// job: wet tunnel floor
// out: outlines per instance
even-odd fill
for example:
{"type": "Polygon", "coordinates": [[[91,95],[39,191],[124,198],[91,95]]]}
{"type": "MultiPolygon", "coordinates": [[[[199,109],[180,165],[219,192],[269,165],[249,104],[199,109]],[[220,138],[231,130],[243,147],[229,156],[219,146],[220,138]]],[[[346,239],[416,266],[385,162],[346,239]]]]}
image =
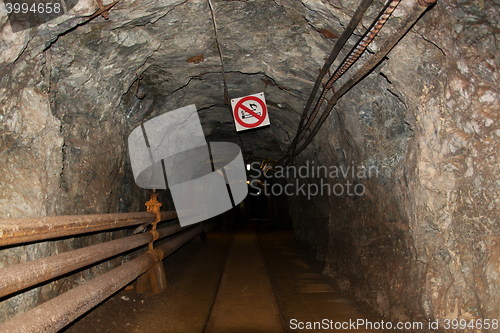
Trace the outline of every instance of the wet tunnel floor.
{"type": "MultiPolygon", "coordinates": [[[[259,226],[250,225],[237,231],[220,231],[208,232],[208,242],[202,242],[198,237],[164,260],[168,291],[147,297],[136,292],[132,285],[118,293],[65,329],[65,333],[114,332],[194,332],[234,332],[247,333],[268,332],[319,331],[324,332],[329,330],[304,330],[294,329],[295,323],[318,322],[327,319],[336,322],[354,321],[359,318],[377,320],[371,312],[342,297],[321,277],[319,265],[295,244],[292,231],[275,231],[259,226]]],[[[358,329],[354,332],[372,332],[358,329]]]]}

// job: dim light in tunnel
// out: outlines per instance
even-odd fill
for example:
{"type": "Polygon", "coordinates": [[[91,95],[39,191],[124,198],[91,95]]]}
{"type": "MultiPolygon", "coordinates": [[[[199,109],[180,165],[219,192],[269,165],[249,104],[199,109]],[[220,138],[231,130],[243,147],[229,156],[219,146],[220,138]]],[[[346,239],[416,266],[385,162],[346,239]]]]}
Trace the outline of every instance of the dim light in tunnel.
{"type": "Polygon", "coordinates": [[[208,144],[205,139],[195,105],[191,105],[168,112],[149,120],[132,131],[128,139],[130,158],[135,181],[138,186],[147,189],[170,189],[181,227],[204,221],[229,210],[244,200],[248,193],[247,179],[242,154],[238,145],[227,142],[213,142],[208,144]]]}

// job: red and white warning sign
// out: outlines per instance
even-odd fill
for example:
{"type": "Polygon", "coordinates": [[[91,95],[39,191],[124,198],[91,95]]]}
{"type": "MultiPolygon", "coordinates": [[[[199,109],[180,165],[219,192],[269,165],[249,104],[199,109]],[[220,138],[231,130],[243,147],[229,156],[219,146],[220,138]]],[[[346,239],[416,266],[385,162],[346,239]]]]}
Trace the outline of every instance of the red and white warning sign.
{"type": "Polygon", "coordinates": [[[247,130],[264,126],[269,125],[270,123],[265,100],[264,93],[260,93],[251,95],[239,98],[232,99],[231,104],[235,121],[235,126],[237,131],[247,130]]]}

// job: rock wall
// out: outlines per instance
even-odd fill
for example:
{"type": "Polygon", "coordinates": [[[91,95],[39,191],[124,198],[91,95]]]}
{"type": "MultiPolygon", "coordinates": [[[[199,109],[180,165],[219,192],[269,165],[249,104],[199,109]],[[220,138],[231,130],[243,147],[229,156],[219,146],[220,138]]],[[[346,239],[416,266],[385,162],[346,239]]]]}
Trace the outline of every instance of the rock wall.
{"type": "MultiPolygon", "coordinates": [[[[68,59],[68,53],[57,54],[49,47],[61,34],[75,26],[65,16],[51,22],[52,26],[12,33],[6,15],[2,12],[1,21],[0,114],[2,138],[0,142],[0,163],[2,167],[0,178],[0,217],[5,218],[124,212],[145,210],[144,203],[147,199],[147,192],[134,187],[125,143],[126,128],[120,125],[121,118],[102,111],[112,109],[109,101],[94,102],[92,109],[92,99],[76,89],[72,90],[73,96],[68,96],[60,82],[62,66],[58,65],[59,56],[68,59]]],[[[117,266],[123,259],[119,257],[75,274],[16,295],[0,300],[0,323],[117,266]]],[[[22,262],[29,261],[124,236],[126,232],[120,231],[12,247],[0,249],[0,268],[22,262]]],[[[88,12],[77,6],[75,15],[88,12]]]]}
{"type": "MultiPolygon", "coordinates": [[[[309,201],[303,197],[292,198],[291,209],[299,239],[311,245],[325,263],[324,273],[335,278],[341,290],[352,292],[358,299],[366,301],[382,314],[390,318],[405,320],[468,319],[494,319],[500,316],[498,210],[499,191],[498,142],[499,76],[498,27],[500,5],[496,2],[462,2],[438,1],[437,5],[420,20],[377,69],[339,101],[314,143],[301,157],[298,166],[312,161],[328,166],[378,166],[379,175],[368,179],[352,177],[329,180],[333,183],[359,182],[365,186],[366,193],[361,196],[319,196],[309,201]]],[[[327,3],[314,2],[320,20],[335,12],[327,3]]],[[[319,179],[310,179],[308,183],[319,183],[319,179]]],[[[388,32],[395,27],[389,23],[388,32]]]]}

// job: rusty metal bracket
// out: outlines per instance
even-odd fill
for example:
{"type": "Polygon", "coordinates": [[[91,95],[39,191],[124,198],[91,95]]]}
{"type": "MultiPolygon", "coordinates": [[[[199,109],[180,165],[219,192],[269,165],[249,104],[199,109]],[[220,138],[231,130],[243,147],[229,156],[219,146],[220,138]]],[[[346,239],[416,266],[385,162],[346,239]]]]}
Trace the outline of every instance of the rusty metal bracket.
{"type": "Polygon", "coordinates": [[[152,254],[155,258],[156,261],[160,262],[162,260],[163,256],[163,252],[161,250],[157,249],[151,249],[147,251],[147,252],[152,254]]]}
{"type": "Polygon", "coordinates": [[[145,97],[146,93],[142,93],[141,95],[138,95],[139,85],[140,80],[144,79],[143,78],[142,74],[140,75],[136,74],[137,80],[137,85],[135,90],[135,94],[138,99],[141,99],[145,97]]]}
{"type": "MultiPolygon", "coordinates": [[[[154,229],[149,232],[152,234],[153,238],[151,242],[149,243],[148,244],[149,251],[154,251],[153,246],[154,241],[158,239],[159,238],[159,234],[157,230],[155,229],[154,229]]],[[[156,225],[153,226],[156,227],[156,225]]]]}
{"type": "Polygon", "coordinates": [[[104,6],[101,0],[96,0],[97,5],[99,6],[99,10],[98,10],[88,18],[89,21],[94,18],[100,15],[107,20],[109,19],[108,13],[111,8],[117,3],[120,1],[118,0],[117,0],[108,5],[104,6]]]}
{"type": "MultiPolygon", "coordinates": [[[[337,103],[337,99],[333,97],[329,100],[328,99],[328,104],[327,102],[328,107],[332,107],[336,105],[337,103]]],[[[310,130],[310,128],[307,129],[310,130]]]]}
{"type": "Polygon", "coordinates": [[[187,58],[187,62],[197,64],[204,61],[204,55],[202,54],[201,54],[187,58]]]}
{"type": "Polygon", "coordinates": [[[154,241],[160,238],[158,237],[160,236],[158,231],[156,230],[152,230],[150,231],[153,236],[153,240],[151,241],[154,241]]]}
{"type": "Polygon", "coordinates": [[[155,214],[155,220],[151,223],[152,225],[152,229],[151,231],[153,235],[153,240],[148,244],[149,250],[149,251],[153,251],[153,244],[156,239],[158,239],[158,233],[156,230],[157,225],[161,220],[161,214],[160,209],[162,205],[158,200],[158,192],[157,194],[153,188],[153,192],[150,195],[150,200],[145,203],[148,212],[151,212],[155,214]]]}
{"type": "Polygon", "coordinates": [[[327,29],[318,29],[317,31],[322,34],[325,38],[332,39],[336,39],[340,37],[340,36],[331,31],[327,29]]]}
{"type": "Polygon", "coordinates": [[[156,217],[154,221],[152,222],[153,228],[154,231],[156,228],[157,223],[161,221],[161,214],[160,209],[162,205],[158,200],[158,193],[156,193],[154,189],[153,191],[150,195],[150,200],[145,203],[148,212],[152,212],[154,213],[156,217]]]}

